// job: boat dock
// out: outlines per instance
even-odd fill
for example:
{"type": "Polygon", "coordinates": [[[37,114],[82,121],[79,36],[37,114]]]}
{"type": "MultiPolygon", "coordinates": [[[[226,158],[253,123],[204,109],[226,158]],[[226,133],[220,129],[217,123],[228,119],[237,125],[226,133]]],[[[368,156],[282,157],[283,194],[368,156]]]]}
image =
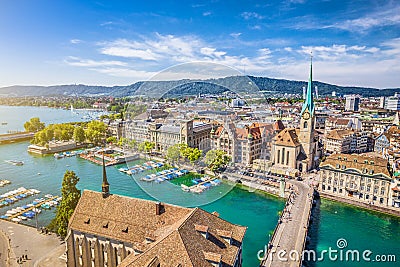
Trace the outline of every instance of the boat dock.
{"type": "Polygon", "coordinates": [[[18,132],[14,133],[0,134],[0,144],[4,143],[8,143],[18,141],[28,140],[34,137],[34,133],[30,132],[18,132]]]}
{"type": "Polygon", "coordinates": [[[307,240],[307,235],[314,198],[314,189],[311,187],[303,183],[295,181],[288,182],[296,189],[290,193],[284,209],[278,221],[278,223],[268,243],[263,260],[261,262],[261,267],[298,267],[302,266],[302,256],[307,240]]]}
{"type": "Polygon", "coordinates": [[[13,215],[8,217],[7,220],[12,220],[12,219],[17,217],[28,211],[32,210],[32,209],[40,207],[40,206],[46,202],[51,201],[58,198],[58,196],[52,196],[54,197],[44,199],[44,200],[39,202],[39,203],[36,204],[31,207],[28,208],[13,215]]]}

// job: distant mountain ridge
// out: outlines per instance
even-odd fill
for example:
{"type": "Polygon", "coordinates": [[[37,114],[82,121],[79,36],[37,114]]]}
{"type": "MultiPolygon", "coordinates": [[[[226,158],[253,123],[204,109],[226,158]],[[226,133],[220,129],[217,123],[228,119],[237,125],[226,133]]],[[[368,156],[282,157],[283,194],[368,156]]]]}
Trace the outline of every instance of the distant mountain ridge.
{"type": "MultiPolygon", "coordinates": [[[[201,80],[193,80],[159,81],[137,82],[133,84],[125,86],[93,86],[80,84],[76,85],[34,86],[12,86],[0,88],[0,96],[15,96],[19,97],[24,96],[112,96],[117,97],[152,94],[159,97],[172,97],[205,94],[219,94],[225,91],[231,90],[236,92],[240,90],[243,86],[251,81],[256,85],[258,90],[275,93],[302,94],[302,87],[307,86],[307,82],[263,77],[245,76],[231,76],[225,78],[201,80]]],[[[366,97],[373,96],[392,96],[395,92],[400,93],[400,88],[379,89],[375,88],[340,86],[314,81],[313,85],[318,87],[319,96],[331,95],[334,90],[338,94],[342,95],[351,94],[359,94],[366,97]]]]}

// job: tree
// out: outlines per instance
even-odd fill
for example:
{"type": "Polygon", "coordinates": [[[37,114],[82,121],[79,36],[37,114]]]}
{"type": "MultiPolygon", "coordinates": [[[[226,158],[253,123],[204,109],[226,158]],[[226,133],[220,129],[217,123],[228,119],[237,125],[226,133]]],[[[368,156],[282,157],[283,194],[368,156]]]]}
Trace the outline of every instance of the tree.
{"type": "Polygon", "coordinates": [[[79,200],[81,195],[81,191],[76,188],[76,186],[79,181],[79,177],[72,171],[67,170],[64,175],[62,185],[61,191],[62,199],[59,206],[57,207],[56,216],[51,222],[48,227],[51,231],[55,232],[63,238],[65,238],[67,234],[68,223],[74,211],[79,200]]]}
{"type": "Polygon", "coordinates": [[[112,143],[113,144],[117,143],[117,138],[115,136],[111,136],[107,138],[106,141],[108,143],[112,143]]]}
{"type": "Polygon", "coordinates": [[[145,153],[149,153],[153,148],[154,150],[155,144],[153,142],[145,141],[141,143],[140,143],[138,147],[139,151],[141,151],[145,153]]]}
{"type": "Polygon", "coordinates": [[[172,146],[171,146],[167,149],[166,158],[169,162],[174,163],[178,161],[181,153],[181,148],[180,144],[176,144],[172,146]]]}
{"type": "Polygon", "coordinates": [[[73,139],[74,139],[76,143],[83,143],[85,140],[85,133],[83,128],[79,126],[77,127],[75,127],[73,135],[73,139]]]}
{"type": "Polygon", "coordinates": [[[106,135],[107,126],[105,123],[98,121],[92,121],[88,123],[87,128],[85,131],[85,135],[89,141],[90,142],[97,145],[101,143],[103,139],[106,135]]]}
{"type": "Polygon", "coordinates": [[[200,150],[197,148],[190,148],[189,151],[189,153],[187,157],[189,161],[193,164],[202,156],[202,150],[200,150]]]}
{"type": "Polygon", "coordinates": [[[44,129],[45,128],[45,124],[42,122],[39,121],[41,120],[37,117],[33,117],[35,118],[32,118],[28,121],[24,123],[24,129],[28,132],[37,132],[44,129]]]}
{"type": "Polygon", "coordinates": [[[228,156],[224,151],[220,150],[209,150],[206,155],[205,159],[205,163],[207,164],[211,171],[216,172],[220,170],[220,169],[224,167],[231,161],[231,157],[228,156]]]}

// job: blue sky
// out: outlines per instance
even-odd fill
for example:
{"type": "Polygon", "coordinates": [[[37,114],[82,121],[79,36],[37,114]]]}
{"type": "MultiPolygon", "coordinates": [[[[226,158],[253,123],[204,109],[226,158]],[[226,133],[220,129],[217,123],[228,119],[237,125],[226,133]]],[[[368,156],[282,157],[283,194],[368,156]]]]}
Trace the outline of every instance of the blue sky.
{"type": "MultiPolygon", "coordinates": [[[[222,0],[202,1],[149,1],[27,0],[1,0],[0,5],[0,86],[18,85],[47,85],[80,83],[94,85],[126,85],[141,80],[147,80],[166,68],[187,62],[202,61],[229,66],[251,75],[300,80],[308,80],[309,51],[313,52],[314,80],[341,85],[353,85],[383,88],[400,86],[400,1],[364,0],[339,0],[237,1],[222,0]]],[[[197,77],[193,72],[185,78],[197,77]]]]}

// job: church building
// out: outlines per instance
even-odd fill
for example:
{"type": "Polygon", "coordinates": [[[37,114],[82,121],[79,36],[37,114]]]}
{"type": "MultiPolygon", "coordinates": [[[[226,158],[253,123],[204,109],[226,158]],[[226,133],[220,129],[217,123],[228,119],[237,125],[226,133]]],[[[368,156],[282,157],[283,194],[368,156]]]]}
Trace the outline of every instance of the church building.
{"type": "Polygon", "coordinates": [[[299,173],[309,171],[316,167],[322,152],[322,148],[318,141],[318,136],[315,135],[315,108],[312,89],[312,61],[310,67],[310,73],[306,95],[306,98],[300,114],[300,128],[287,128],[279,132],[273,139],[271,152],[273,165],[270,172],[290,176],[294,176],[299,173]]]}

